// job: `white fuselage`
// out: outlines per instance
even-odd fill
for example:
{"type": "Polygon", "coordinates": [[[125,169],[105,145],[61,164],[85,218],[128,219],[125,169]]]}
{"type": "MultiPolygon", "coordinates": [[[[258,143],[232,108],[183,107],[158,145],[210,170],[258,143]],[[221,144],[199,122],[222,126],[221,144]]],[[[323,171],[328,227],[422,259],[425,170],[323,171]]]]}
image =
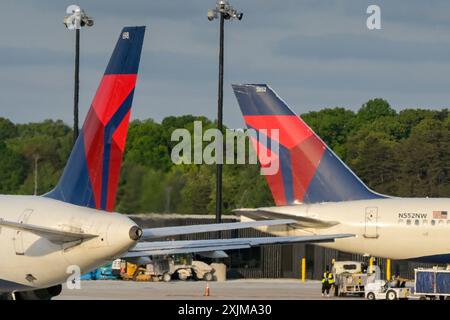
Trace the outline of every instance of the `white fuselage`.
{"type": "Polygon", "coordinates": [[[72,266],[78,266],[83,273],[106,264],[129,250],[136,243],[129,237],[129,230],[136,224],[131,220],[123,215],[86,208],[43,197],[27,196],[0,196],[0,219],[50,228],[66,231],[81,230],[85,233],[99,235],[99,236],[91,239],[61,244],[52,242],[45,238],[26,231],[19,231],[6,227],[0,227],[0,292],[8,292],[19,290],[50,287],[65,282],[70,275],[68,271],[73,272],[72,266]]]}
{"type": "Polygon", "coordinates": [[[302,216],[330,222],[338,222],[334,226],[323,228],[295,228],[291,229],[271,228],[268,232],[279,235],[331,234],[344,233],[357,235],[353,238],[338,239],[333,243],[324,243],[318,245],[348,252],[394,259],[411,259],[441,262],[446,259],[450,259],[450,219],[446,219],[445,212],[450,212],[450,199],[414,198],[388,198],[386,199],[364,200],[331,203],[309,204],[263,208],[259,209],[292,216],[302,216]],[[444,213],[440,217],[440,211],[444,213]]]}

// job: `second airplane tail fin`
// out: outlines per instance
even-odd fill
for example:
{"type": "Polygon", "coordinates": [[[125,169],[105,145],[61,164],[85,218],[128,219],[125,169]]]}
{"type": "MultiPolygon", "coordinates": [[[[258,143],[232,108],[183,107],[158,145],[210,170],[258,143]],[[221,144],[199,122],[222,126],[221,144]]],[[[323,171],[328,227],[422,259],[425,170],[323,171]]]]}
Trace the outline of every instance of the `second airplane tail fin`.
{"type": "Polygon", "coordinates": [[[83,127],[72,151],[62,176],[56,187],[44,196],[78,205],[110,211],[114,208],[116,193],[118,187],[121,165],[127,134],[132,103],[145,31],[145,27],[125,27],[122,31],[110,60],[87,115],[83,127]]]}
{"type": "Polygon", "coordinates": [[[336,155],[308,126],[300,117],[296,115],[270,87],[264,84],[246,84],[242,85],[232,85],[244,118],[247,127],[256,130],[259,135],[267,133],[267,139],[261,139],[257,142],[258,148],[267,149],[273,153],[270,146],[274,143],[279,144],[279,154],[270,158],[279,160],[279,169],[276,174],[265,176],[275,201],[276,205],[284,205],[296,203],[309,203],[345,201],[380,198],[385,196],[376,193],[369,189],[336,155]],[[278,141],[273,141],[271,135],[272,129],[278,129],[278,141]],[[267,140],[267,145],[260,145],[263,140],[267,140]]]}

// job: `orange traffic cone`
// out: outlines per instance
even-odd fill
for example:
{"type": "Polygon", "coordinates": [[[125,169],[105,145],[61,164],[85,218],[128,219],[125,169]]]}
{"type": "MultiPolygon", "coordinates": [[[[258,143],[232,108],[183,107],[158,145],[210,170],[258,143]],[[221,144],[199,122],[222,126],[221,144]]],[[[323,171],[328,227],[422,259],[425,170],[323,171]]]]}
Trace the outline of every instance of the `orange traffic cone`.
{"type": "Polygon", "coordinates": [[[210,291],[209,282],[207,282],[206,285],[204,292],[204,296],[210,296],[210,291]]]}

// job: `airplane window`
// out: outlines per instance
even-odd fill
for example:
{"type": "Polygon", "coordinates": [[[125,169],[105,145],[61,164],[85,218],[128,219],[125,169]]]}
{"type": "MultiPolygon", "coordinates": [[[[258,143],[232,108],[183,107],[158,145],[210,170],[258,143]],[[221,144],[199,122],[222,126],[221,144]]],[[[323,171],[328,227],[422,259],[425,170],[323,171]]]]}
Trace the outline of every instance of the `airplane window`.
{"type": "Polygon", "coordinates": [[[420,222],[418,221],[420,220],[415,220],[415,225],[418,226],[420,222]]]}
{"type": "Polygon", "coordinates": [[[431,222],[431,226],[432,224],[434,226],[436,223],[435,219],[434,221],[433,219],[431,222]]]}
{"type": "Polygon", "coordinates": [[[427,220],[423,220],[423,224],[426,225],[428,224],[428,221],[427,220]]]}
{"type": "Polygon", "coordinates": [[[411,221],[409,218],[407,221],[406,219],[406,224],[409,225],[411,225],[411,221]]]}
{"type": "Polygon", "coordinates": [[[443,225],[444,223],[444,221],[443,220],[439,220],[439,225],[443,225]]]}

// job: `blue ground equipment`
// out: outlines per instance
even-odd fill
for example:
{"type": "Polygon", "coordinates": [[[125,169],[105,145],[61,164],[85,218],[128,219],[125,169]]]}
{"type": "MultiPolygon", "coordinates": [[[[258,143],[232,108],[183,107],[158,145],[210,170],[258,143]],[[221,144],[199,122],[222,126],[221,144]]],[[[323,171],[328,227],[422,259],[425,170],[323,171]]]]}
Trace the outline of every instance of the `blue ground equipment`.
{"type": "Polygon", "coordinates": [[[109,264],[105,266],[94,270],[81,276],[81,280],[115,280],[119,279],[118,275],[113,273],[112,264],[109,264]]]}
{"type": "Polygon", "coordinates": [[[418,268],[420,269],[415,269],[415,295],[423,297],[438,298],[436,297],[443,298],[450,297],[450,270],[446,270],[434,268],[430,269],[422,269],[418,268]]]}

